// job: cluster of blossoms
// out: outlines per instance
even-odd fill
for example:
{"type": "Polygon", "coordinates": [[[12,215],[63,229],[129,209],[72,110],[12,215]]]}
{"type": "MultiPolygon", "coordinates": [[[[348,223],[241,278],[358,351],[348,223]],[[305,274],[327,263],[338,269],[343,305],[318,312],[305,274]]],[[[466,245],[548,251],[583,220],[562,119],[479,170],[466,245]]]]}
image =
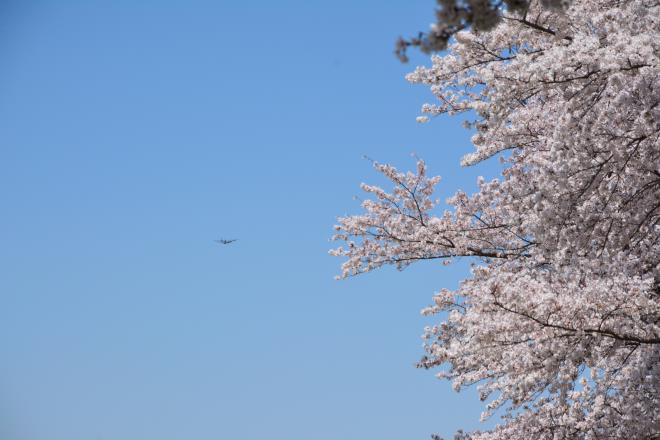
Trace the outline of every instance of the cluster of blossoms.
{"type": "Polygon", "coordinates": [[[507,165],[500,179],[480,183],[476,195],[459,192],[447,201],[452,209],[437,214],[433,191],[440,178],[427,176],[425,164],[419,160],[416,172],[403,173],[388,165],[374,164],[395,185],[391,193],[374,186],[362,185],[374,197],[363,202],[364,214],[339,219],[334,238],[346,243],[331,253],[347,258],[342,267],[343,278],[390,264],[403,268],[417,260],[475,257],[472,273],[455,291],[442,289],[422,313],[439,316],[439,324],[424,330],[426,354],[418,365],[427,368],[441,367],[438,376],[451,380],[456,389],[476,384],[487,406],[483,417],[503,408],[503,422],[491,431],[456,434],[469,439],[627,439],[660,438],[660,123],[660,3],[655,0],[574,0],[565,10],[547,9],[534,0],[523,11],[502,12],[502,21],[489,32],[458,32],[444,56],[434,56],[431,67],[420,67],[408,76],[408,81],[429,85],[439,102],[422,107],[426,116],[465,113],[472,116],[474,152],[463,159],[467,166],[496,156],[507,165]]]}
{"type": "MultiPolygon", "coordinates": [[[[425,53],[431,53],[445,50],[451,37],[468,27],[480,31],[487,31],[499,24],[502,19],[502,11],[525,11],[534,0],[436,0],[437,5],[436,14],[436,20],[431,26],[428,32],[421,32],[416,37],[409,39],[398,38],[395,48],[395,53],[402,62],[407,62],[408,58],[406,54],[407,49],[412,46],[418,48],[425,53]]],[[[568,5],[573,0],[540,0],[542,5],[547,8],[559,9],[568,5]]]]}

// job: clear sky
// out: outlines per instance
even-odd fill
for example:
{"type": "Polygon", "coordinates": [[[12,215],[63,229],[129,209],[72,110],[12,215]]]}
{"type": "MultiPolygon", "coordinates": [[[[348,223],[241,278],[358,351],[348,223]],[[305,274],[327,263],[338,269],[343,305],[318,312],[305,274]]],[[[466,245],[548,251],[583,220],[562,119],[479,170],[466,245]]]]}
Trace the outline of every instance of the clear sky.
{"type": "Polygon", "coordinates": [[[418,313],[442,286],[454,287],[466,273],[466,262],[447,268],[425,263],[400,272],[390,268],[346,281],[334,281],[341,260],[327,255],[335,216],[358,212],[359,183],[381,181],[363,155],[404,168],[414,168],[413,151],[427,160],[431,173],[443,175],[440,198],[459,188],[474,190],[476,175],[493,175],[496,164],[461,170],[458,159],[472,147],[458,119],[440,118],[421,126],[414,121],[422,104],[431,99],[428,89],[406,83],[403,76],[417,64],[428,63],[427,57],[414,53],[410,65],[401,65],[392,54],[395,38],[425,29],[433,19],[433,1],[133,1],[71,1],[2,2],[0,22],[0,438],[4,440],[161,440],[274,439],[278,440],[427,439],[432,432],[450,436],[458,427],[476,428],[481,407],[473,390],[457,394],[430,372],[413,368],[422,353],[420,334],[429,321],[418,313]],[[213,242],[220,237],[239,239],[224,247],[213,242]]]}

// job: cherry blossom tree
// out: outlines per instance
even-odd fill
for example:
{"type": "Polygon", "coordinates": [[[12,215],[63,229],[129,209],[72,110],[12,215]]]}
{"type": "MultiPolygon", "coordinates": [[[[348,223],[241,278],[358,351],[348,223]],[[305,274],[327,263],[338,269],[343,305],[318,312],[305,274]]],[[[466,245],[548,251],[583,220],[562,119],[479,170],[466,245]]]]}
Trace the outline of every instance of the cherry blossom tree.
{"type": "Polygon", "coordinates": [[[429,85],[438,102],[422,106],[421,123],[441,114],[469,116],[475,150],[462,160],[465,167],[494,157],[506,165],[501,177],[491,181],[479,180],[479,191],[472,196],[460,191],[447,201],[450,208],[440,213],[432,193],[441,178],[428,176],[425,163],[419,160],[416,172],[400,172],[390,165],[375,163],[374,167],[392,181],[393,190],[363,184],[362,189],[372,196],[362,203],[363,214],[339,218],[334,239],[344,243],[330,253],[344,258],[341,277],[349,277],[391,264],[401,269],[419,260],[440,260],[447,264],[460,257],[474,259],[471,274],[456,290],[441,289],[422,313],[437,316],[437,324],[424,329],[425,353],[418,366],[437,369],[439,377],[450,380],[456,390],[476,384],[485,406],[484,419],[499,409],[503,420],[491,431],[456,434],[459,439],[660,439],[660,59],[660,4],[655,0],[574,0],[564,9],[547,8],[533,0],[525,8],[502,11],[499,23],[487,32],[465,30],[455,34],[445,55],[433,57],[431,67],[420,67],[406,77],[410,82],[429,85]]]}

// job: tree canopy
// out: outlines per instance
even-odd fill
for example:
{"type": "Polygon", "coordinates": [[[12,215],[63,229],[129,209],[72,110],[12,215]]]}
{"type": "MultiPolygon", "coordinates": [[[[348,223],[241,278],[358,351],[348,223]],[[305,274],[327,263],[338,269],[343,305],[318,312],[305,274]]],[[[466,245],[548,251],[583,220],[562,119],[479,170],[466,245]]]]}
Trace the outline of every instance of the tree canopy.
{"type": "Polygon", "coordinates": [[[439,369],[438,377],[451,380],[456,390],[476,384],[485,405],[484,418],[498,408],[504,411],[502,423],[489,431],[456,434],[470,439],[657,438],[660,434],[660,224],[660,51],[659,2],[650,0],[575,0],[561,7],[550,7],[538,1],[441,1],[443,14],[457,4],[455,20],[445,20],[448,32],[440,31],[448,53],[433,56],[431,66],[418,68],[407,76],[409,82],[430,86],[438,102],[424,105],[420,123],[441,115],[466,114],[475,150],[463,159],[464,166],[495,158],[506,164],[501,177],[490,181],[480,180],[478,193],[469,195],[459,190],[448,202],[451,208],[439,213],[433,191],[441,178],[428,176],[426,163],[419,161],[415,172],[400,172],[391,165],[375,163],[376,169],[392,180],[393,190],[363,184],[363,190],[373,196],[362,203],[364,213],[339,219],[334,239],[344,243],[331,253],[345,258],[341,277],[356,275],[390,264],[401,269],[419,260],[440,260],[447,264],[460,257],[474,258],[472,273],[456,290],[441,289],[422,313],[437,316],[438,324],[424,329],[426,353],[418,366],[439,369]],[[477,10],[498,16],[482,26],[477,10]]]}

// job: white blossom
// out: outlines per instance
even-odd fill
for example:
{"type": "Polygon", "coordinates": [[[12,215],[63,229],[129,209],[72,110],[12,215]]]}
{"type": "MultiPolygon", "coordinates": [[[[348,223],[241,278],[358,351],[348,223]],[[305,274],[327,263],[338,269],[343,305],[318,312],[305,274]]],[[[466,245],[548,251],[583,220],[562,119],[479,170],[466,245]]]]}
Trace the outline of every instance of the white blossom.
{"type": "Polygon", "coordinates": [[[457,438],[486,439],[638,439],[660,437],[660,71],[660,5],[652,0],[574,0],[566,9],[544,9],[534,0],[526,11],[504,14],[501,23],[488,32],[459,31],[445,56],[433,56],[431,67],[420,67],[407,76],[410,82],[429,85],[438,100],[421,108],[428,115],[464,113],[474,118],[466,124],[477,131],[472,140],[476,150],[462,160],[468,166],[496,156],[507,165],[500,179],[479,181],[479,191],[472,196],[460,191],[447,201],[452,209],[439,213],[432,193],[440,177],[428,177],[425,163],[419,160],[416,173],[403,173],[388,165],[373,165],[395,184],[391,192],[369,184],[361,187],[373,197],[363,202],[364,214],[340,218],[334,238],[348,244],[331,252],[346,259],[342,266],[342,278],[391,264],[401,269],[418,260],[451,261],[459,256],[475,258],[471,274],[454,292],[443,288],[422,313],[437,316],[439,323],[424,330],[425,355],[418,365],[425,368],[443,367],[438,376],[452,381],[455,389],[476,385],[485,404],[484,418],[500,407],[506,410],[501,424],[487,432],[457,433],[457,438]]]}

